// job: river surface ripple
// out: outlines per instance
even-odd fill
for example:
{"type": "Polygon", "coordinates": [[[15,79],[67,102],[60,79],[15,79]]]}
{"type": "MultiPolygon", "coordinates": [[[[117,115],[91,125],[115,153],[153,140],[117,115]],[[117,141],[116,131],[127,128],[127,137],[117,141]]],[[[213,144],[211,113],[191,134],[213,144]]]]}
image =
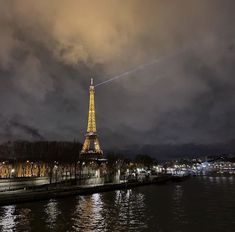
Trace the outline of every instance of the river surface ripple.
{"type": "Polygon", "coordinates": [[[59,199],[14,205],[4,206],[0,207],[0,231],[8,232],[15,231],[25,232],[30,231],[34,232],[53,231],[63,232],[70,231],[110,231],[115,232],[141,231],[178,232],[183,231],[187,232],[196,231],[204,232],[211,231],[235,231],[235,176],[231,177],[196,177],[180,183],[170,183],[163,185],[159,185],[145,186],[132,189],[101,193],[83,196],[75,196],[59,199]]]}

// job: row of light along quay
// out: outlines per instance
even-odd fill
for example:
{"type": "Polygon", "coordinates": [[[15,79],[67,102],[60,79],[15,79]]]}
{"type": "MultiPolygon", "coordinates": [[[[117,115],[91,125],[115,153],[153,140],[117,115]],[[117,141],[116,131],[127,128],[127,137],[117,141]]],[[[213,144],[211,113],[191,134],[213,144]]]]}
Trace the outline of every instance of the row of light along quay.
{"type": "Polygon", "coordinates": [[[63,197],[70,195],[89,194],[97,192],[117,190],[118,189],[126,189],[144,185],[159,184],[186,180],[189,176],[206,175],[235,175],[235,159],[232,155],[211,157],[206,157],[194,159],[185,159],[158,162],[147,155],[138,155],[132,159],[116,154],[110,154],[104,155],[99,142],[96,126],[95,109],[95,90],[92,78],[89,91],[90,95],[87,131],[83,145],[76,141],[70,142],[33,142],[21,141],[9,142],[1,145],[0,150],[2,159],[0,165],[0,205],[63,197]],[[4,159],[4,157],[10,157],[10,159],[4,159]]]}

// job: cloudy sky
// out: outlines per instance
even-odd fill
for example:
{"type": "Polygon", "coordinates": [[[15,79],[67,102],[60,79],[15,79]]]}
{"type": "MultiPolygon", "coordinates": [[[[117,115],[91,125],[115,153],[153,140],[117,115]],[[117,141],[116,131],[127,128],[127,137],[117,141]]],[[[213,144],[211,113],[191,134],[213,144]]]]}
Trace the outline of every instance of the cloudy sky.
{"type": "Polygon", "coordinates": [[[119,74],[157,59],[155,63],[117,80],[96,88],[97,125],[102,149],[123,148],[137,144],[143,146],[149,144],[211,144],[227,142],[234,139],[235,127],[235,0],[229,0],[127,0],[123,1],[107,0],[43,0],[39,1],[29,0],[9,0],[0,2],[0,142],[16,139],[45,140],[70,140],[77,139],[82,141],[86,130],[90,77],[94,77],[95,83],[99,83],[119,74]]]}

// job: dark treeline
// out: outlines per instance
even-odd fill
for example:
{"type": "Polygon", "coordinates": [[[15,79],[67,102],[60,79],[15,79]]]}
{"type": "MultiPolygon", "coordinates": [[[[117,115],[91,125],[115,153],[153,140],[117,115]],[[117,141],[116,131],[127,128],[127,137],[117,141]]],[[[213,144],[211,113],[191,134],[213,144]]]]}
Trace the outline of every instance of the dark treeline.
{"type": "Polygon", "coordinates": [[[45,141],[37,141],[33,142],[25,141],[16,141],[4,143],[0,145],[0,160],[20,160],[24,161],[25,160],[36,161],[40,160],[41,161],[48,161],[73,162],[77,160],[82,146],[81,142],[75,141],[71,142],[45,141]]]}

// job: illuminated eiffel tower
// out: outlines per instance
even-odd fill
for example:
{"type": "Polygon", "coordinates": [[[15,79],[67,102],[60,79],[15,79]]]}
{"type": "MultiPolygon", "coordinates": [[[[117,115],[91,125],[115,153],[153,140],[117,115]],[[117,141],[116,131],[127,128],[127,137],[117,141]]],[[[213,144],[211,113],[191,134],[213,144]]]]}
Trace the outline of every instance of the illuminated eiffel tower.
{"type": "Polygon", "coordinates": [[[87,132],[85,136],[85,140],[81,151],[80,154],[80,158],[85,159],[98,159],[103,158],[103,152],[100,147],[100,145],[98,139],[96,126],[95,109],[95,103],[94,99],[95,91],[93,83],[93,78],[91,78],[91,83],[89,91],[90,92],[89,107],[88,119],[87,132]]]}

